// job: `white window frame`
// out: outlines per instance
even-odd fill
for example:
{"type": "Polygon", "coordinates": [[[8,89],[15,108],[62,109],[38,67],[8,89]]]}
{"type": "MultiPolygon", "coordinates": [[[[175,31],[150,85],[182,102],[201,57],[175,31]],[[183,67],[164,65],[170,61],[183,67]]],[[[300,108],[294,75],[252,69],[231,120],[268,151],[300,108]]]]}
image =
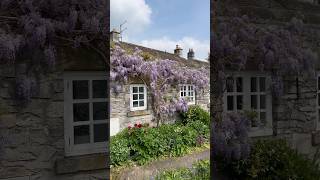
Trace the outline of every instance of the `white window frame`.
{"type": "MultiPolygon", "coordinates": [[[[272,96],[270,88],[269,89],[271,82],[271,76],[267,73],[263,73],[255,71],[248,71],[244,72],[230,72],[226,73],[231,75],[235,79],[238,77],[242,77],[242,85],[243,85],[242,89],[243,93],[236,92],[235,83],[234,81],[234,92],[232,93],[227,93],[225,89],[225,91],[223,97],[223,106],[224,112],[237,112],[236,102],[235,104],[234,102],[234,111],[228,111],[227,108],[227,96],[232,94],[235,98],[237,94],[238,95],[243,95],[242,104],[242,109],[241,111],[247,110],[251,110],[251,95],[253,95],[257,93],[258,92],[251,92],[251,77],[265,77],[266,79],[266,92],[264,93],[266,96],[266,106],[265,110],[266,114],[266,124],[265,126],[255,127],[251,127],[249,131],[249,136],[251,137],[264,136],[269,136],[273,134],[273,130],[272,123],[273,119],[272,114],[272,96]]],[[[236,99],[236,98],[232,99],[235,103],[236,99]]],[[[259,99],[258,101],[258,105],[260,103],[259,99]]],[[[256,85],[259,86],[259,84],[256,85]]]]}
{"type": "Polygon", "coordinates": [[[147,109],[147,88],[145,84],[131,84],[130,87],[130,111],[134,111],[145,110],[147,109]],[[141,87],[145,88],[144,89],[144,106],[134,107],[133,106],[133,87],[138,87],[138,89],[141,87]]]}
{"type": "Polygon", "coordinates": [[[196,94],[194,85],[190,84],[180,84],[179,87],[179,97],[182,98],[188,98],[187,100],[187,104],[190,105],[195,105],[196,103],[196,94]],[[181,96],[181,92],[182,93],[186,94],[183,96],[181,96]],[[193,96],[190,96],[190,94],[192,91],[193,96]],[[192,87],[192,90],[189,89],[192,87]],[[191,102],[190,99],[190,98],[192,98],[191,102]]]}
{"type": "Polygon", "coordinates": [[[317,83],[316,92],[317,93],[316,98],[317,96],[316,101],[316,123],[315,121],[316,130],[320,130],[320,113],[319,115],[320,111],[319,113],[320,109],[319,100],[320,96],[319,95],[320,91],[319,89],[320,83],[319,85],[320,72],[318,72],[316,78],[317,83]]]}
{"type": "Polygon", "coordinates": [[[106,120],[93,121],[92,116],[93,111],[93,107],[92,103],[89,103],[89,115],[90,119],[89,123],[87,121],[83,122],[73,122],[73,102],[104,102],[109,101],[105,98],[92,98],[92,80],[107,80],[107,75],[105,72],[87,71],[83,71],[79,72],[65,72],[64,75],[64,126],[65,148],[65,156],[73,156],[98,153],[103,153],[107,152],[107,142],[98,142],[94,143],[93,141],[94,127],[93,129],[94,124],[100,124],[109,123],[107,118],[106,120]],[[73,94],[72,81],[75,80],[89,80],[89,99],[73,99],[73,94]],[[90,143],[86,144],[74,144],[74,126],[79,125],[83,125],[81,124],[85,125],[89,124],[90,131],[90,143]]]}

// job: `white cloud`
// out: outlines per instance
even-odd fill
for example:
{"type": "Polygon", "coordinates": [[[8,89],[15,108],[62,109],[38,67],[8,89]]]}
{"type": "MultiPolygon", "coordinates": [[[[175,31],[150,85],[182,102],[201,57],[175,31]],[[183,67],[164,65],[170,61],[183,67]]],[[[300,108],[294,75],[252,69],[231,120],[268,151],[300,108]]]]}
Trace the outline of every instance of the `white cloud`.
{"type": "Polygon", "coordinates": [[[133,42],[135,43],[143,46],[160,50],[165,51],[171,53],[173,53],[174,50],[177,44],[178,45],[183,49],[183,57],[187,58],[187,53],[190,47],[194,50],[195,54],[195,58],[200,60],[204,60],[208,58],[208,54],[210,50],[210,46],[209,41],[201,41],[196,39],[192,37],[184,37],[180,40],[173,40],[167,37],[164,37],[156,39],[145,40],[138,42],[133,42]]]}
{"type": "Polygon", "coordinates": [[[119,25],[123,23],[124,21],[128,21],[127,22],[123,27],[127,27],[126,34],[133,34],[141,32],[151,23],[151,15],[152,11],[150,7],[146,4],[145,0],[111,0],[110,3],[110,21],[111,29],[115,28],[119,29],[119,25]]]}

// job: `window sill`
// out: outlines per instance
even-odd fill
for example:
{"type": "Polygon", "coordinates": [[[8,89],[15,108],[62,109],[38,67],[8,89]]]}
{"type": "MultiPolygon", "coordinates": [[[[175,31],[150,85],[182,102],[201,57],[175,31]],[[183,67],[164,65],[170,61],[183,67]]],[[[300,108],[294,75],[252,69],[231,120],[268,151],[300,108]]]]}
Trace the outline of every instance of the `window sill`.
{"type": "Polygon", "coordinates": [[[271,128],[258,128],[250,130],[248,134],[250,138],[251,137],[255,137],[268,136],[272,136],[273,134],[273,129],[271,128]]]}
{"type": "Polygon", "coordinates": [[[108,168],[107,161],[107,153],[101,153],[99,154],[95,154],[80,156],[69,157],[65,157],[61,159],[56,160],[55,164],[55,168],[56,174],[61,174],[74,173],[82,171],[88,171],[93,170],[106,169],[108,168]]]}
{"type": "Polygon", "coordinates": [[[129,117],[142,116],[149,115],[152,113],[148,110],[137,110],[135,111],[131,111],[127,113],[127,116],[129,117]]]}

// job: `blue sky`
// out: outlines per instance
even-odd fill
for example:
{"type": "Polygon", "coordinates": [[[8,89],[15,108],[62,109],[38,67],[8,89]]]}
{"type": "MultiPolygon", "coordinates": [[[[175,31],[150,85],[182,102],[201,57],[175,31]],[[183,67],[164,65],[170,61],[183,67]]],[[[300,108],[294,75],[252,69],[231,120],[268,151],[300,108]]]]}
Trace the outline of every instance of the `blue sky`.
{"type": "Polygon", "coordinates": [[[123,26],[127,28],[123,34],[123,40],[129,42],[169,52],[173,52],[176,44],[179,44],[184,49],[183,52],[184,58],[189,48],[193,48],[197,59],[206,59],[209,51],[210,23],[210,5],[209,0],[111,0],[111,29],[115,28],[119,28],[119,25],[126,20],[128,22],[123,26]]]}

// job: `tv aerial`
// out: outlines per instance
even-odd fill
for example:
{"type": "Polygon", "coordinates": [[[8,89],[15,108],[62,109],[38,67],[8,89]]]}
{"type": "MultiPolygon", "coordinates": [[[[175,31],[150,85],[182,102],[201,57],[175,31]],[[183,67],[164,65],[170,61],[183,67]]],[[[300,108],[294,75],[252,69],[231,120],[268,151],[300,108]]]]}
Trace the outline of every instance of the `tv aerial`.
{"type": "Polygon", "coordinates": [[[126,26],[124,29],[122,29],[123,25],[127,23],[127,20],[126,20],[121,24],[120,25],[120,41],[122,41],[122,33],[126,30],[127,30],[126,26]]]}

